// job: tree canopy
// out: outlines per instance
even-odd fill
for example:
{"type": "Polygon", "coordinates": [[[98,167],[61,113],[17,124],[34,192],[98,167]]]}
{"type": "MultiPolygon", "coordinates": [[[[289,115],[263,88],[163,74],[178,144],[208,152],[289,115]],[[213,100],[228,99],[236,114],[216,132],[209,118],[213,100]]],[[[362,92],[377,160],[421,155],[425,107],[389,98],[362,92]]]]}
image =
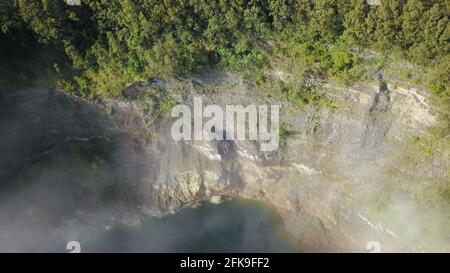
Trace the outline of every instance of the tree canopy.
{"type": "Polygon", "coordinates": [[[290,54],[297,52],[309,63],[320,63],[328,70],[330,75],[337,75],[351,68],[353,62],[349,48],[384,50],[396,50],[410,62],[427,67],[440,67],[440,72],[432,81],[437,92],[448,92],[449,80],[449,59],[450,43],[449,14],[450,2],[446,0],[382,0],[380,6],[368,5],[365,0],[140,0],[81,0],[82,6],[69,6],[64,1],[40,0],[3,0],[0,9],[0,25],[3,39],[25,40],[17,37],[19,32],[34,36],[40,43],[49,44],[63,48],[76,71],[72,81],[75,90],[85,95],[99,94],[116,95],[119,90],[134,80],[158,76],[163,77],[187,73],[201,66],[221,66],[231,69],[265,66],[273,51],[284,48],[290,54]]]}

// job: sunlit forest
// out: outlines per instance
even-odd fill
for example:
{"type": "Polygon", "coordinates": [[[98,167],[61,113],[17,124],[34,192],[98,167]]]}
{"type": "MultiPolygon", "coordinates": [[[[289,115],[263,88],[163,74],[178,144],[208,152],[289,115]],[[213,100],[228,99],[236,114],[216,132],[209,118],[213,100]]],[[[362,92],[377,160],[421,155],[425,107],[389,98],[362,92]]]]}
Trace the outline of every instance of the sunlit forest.
{"type": "Polygon", "coordinates": [[[68,5],[65,1],[37,0],[2,0],[0,12],[1,36],[1,52],[3,60],[19,55],[25,58],[2,63],[2,82],[5,88],[15,83],[13,69],[22,69],[26,65],[31,78],[47,70],[61,89],[86,97],[97,95],[117,96],[122,88],[135,80],[182,75],[203,67],[218,67],[244,73],[258,82],[265,82],[263,69],[269,67],[281,59],[289,61],[304,74],[312,74],[317,77],[330,77],[348,84],[365,78],[366,72],[361,51],[375,51],[385,55],[378,61],[381,68],[388,59],[402,59],[414,64],[413,68],[402,72],[402,76],[407,79],[416,76],[416,83],[426,87],[444,104],[449,100],[450,51],[449,2],[445,0],[383,0],[380,5],[370,5],[364,0],[256,0],[252,1],[232,0],[209,1],[203,0],[163,1],[153,0],[81,0],[81,7],[68,5]],[[38,54],[29,52],[39,50],[41,44],[52,49],[51,54],[43,51],[38,54]]]}

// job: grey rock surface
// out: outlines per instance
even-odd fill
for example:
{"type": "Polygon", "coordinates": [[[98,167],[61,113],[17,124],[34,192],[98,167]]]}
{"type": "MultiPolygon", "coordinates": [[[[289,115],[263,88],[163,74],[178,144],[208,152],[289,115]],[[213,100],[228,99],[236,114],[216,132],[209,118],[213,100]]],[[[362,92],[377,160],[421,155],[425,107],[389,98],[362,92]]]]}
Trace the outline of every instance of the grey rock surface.
{"type": "MultiPolygon", "coordinates": [[[[28,225],[43,217],[65,232],[88,222],[100,227],[116,222],[138,224],[144,217],[158,217],[176,212],[186,206],[193,206],[204,199],[219,203],[221,199],[236,196],[263,201],[277,209],[286,226],[306,251],[365,251],[370,240],[380,242],[383,251],[450,251],[450,231],[447,222],[448,201],[443,201],[432,207],[420,207],[415,196],[426,184],[448,183],[449,151],[442,151],[439,157],[424,161],[417,160],[407,151],[411,138],[424,135],[438,122],[425,97],[414,90],[406,90],[392,86],[383,91],[376,85],[362,85],[349,88],[327,84],[321,87],[338,103],[338,108],[328,107],[295,109],[284,101],[260,96],[254,89],[231,74],[216,72],[203,72],[189,78],[170,81],[154,80],[148,85],[140,82],[124,90],[126,99],[121,101],[107,100],[93,104],[56,91],[44,90],[28,90],[2,94],[0,100],[0,146],[1,216],[5,220],[12,211],[4,209],[6,204],[16,204],[20,198],[30,197],[18,207],[28,225]],[[280,120],[292,131],[281,139],[280,148],[274,153],[261,153],[256,141],[190,141],[174,142],[170,135],[170,127],[174,119],[165,114],[151,123],[147,105],[154,105],[155,96],[144,97],[146,109],[142,108],[142,97],[134,95],[153,86],[166,90],[180,103],[191,105],[194,96],[202,96],[205,104],[283,104],[280,120]],[[52,192],[53,200],[36,198],[41,190],[52,192]],[[435,237],[428,236],[427,231],[431,224],[435,237]],[[20,194],[11,194],[19,188],[23,189],[20,194]]],[[[18,223],[10,223],[6,227],[14,228],[18,223]]]]}

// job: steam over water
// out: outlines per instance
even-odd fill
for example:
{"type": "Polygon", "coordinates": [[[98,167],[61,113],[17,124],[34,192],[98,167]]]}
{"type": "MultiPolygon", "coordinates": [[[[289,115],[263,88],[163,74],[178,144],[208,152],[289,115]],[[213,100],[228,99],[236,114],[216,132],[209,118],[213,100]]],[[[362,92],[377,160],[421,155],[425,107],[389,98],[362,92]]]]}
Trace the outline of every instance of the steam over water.
{"type": "Polygon", "coordinates": [[[127,135],[128,131],[117,129],[115,121],[103,113],[95,106],[58,92],[43,90],[26,90],[0,94],[0,252],[68,252],[65,245],[70,241],[80,242],[82,252],[167,252],[284,251],[294,251],[296,247],[289,244],[293,241],[285,231],[282,224],[272,211],[258,203],[236,199],[230,200],[218,205],[213,205],[207,202],[196,208],[183,208],[176,214],[155,218],[145,216],[142,212],[144,202],[150,198],[139,183],[151,176],[149,164],[156,159],[141,153],[141,145],[127,135]]]}
{"type": "Polygon", "coordinates": [[[112,251],[117,252],[251,252],[289,252],[298,251],[290,235],[286,233],[282,224],[275,216],[271,210],[256,202],[234,199],[218,205],[204,204],[200,207],[186,209],[176,214],[158,219],[149,219],[141,225],[135,227],[123,226],[114,227],[107,231],[92,243],[85,244],[81,241],[85,251],[104,252],[112,251]]]}

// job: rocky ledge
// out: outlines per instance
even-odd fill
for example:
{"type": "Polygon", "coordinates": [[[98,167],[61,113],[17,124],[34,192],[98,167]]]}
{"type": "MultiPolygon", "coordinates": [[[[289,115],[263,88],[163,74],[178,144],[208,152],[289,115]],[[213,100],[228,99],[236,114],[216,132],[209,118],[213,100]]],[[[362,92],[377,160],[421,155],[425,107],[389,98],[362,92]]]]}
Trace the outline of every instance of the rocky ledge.
{"type": "MultiPolygon", "coordinates": [[[[449,183],[449,149],[442,149],[425,157],[414,140],[425,139],[438,123],[437,115],[423,92],[403,89],[392,85],[362,84],[350,88],[327,84],[321,85],[327,96],[334,101],[333,106],[306,106],[298,109],[280,98],[259,95],[258,90],[230,74],[215,72],[204,72],[185,79],[175,79],[171,81],[154,80],[147,84],[138,82],[124,90],[125,99],[87,102],[60,92],[47,90],[26,90],[1,94],[0,123],[4,129],[0,134],[0,163],[1,199],[3,204],[11,204],[21,198],[27,198],[18,210],[27,224],[40,219],[47,219],[61,230],[75,230],[88,222],[100,226],[109,226],[118,221],[136,225],[144,217],[159,217],[206,200],[216,203],[234,196],[260,200],[274,207],[282,218],[288,231],[294,235],[303,249],[314,251],[367,251],[368,242],[377,241],[383,251],[450,251],[448,200],[433,194],[449,183]],[[169,128],[175,120],[166,114],[155,115],[160,97],[149,91],[156,89],[170,95],[179,103],[192,105],[193,96],[202,96],[204,104],[282,104],[280,116],[280,148],[274,152],[260,152],[258,141],[172,141],[169,128]],[[42,200],[38,196],[45,190],[56,198],[42,200]]],[[[11,213],[2,208],[0,215],[11,218],[11,213]]]]}

